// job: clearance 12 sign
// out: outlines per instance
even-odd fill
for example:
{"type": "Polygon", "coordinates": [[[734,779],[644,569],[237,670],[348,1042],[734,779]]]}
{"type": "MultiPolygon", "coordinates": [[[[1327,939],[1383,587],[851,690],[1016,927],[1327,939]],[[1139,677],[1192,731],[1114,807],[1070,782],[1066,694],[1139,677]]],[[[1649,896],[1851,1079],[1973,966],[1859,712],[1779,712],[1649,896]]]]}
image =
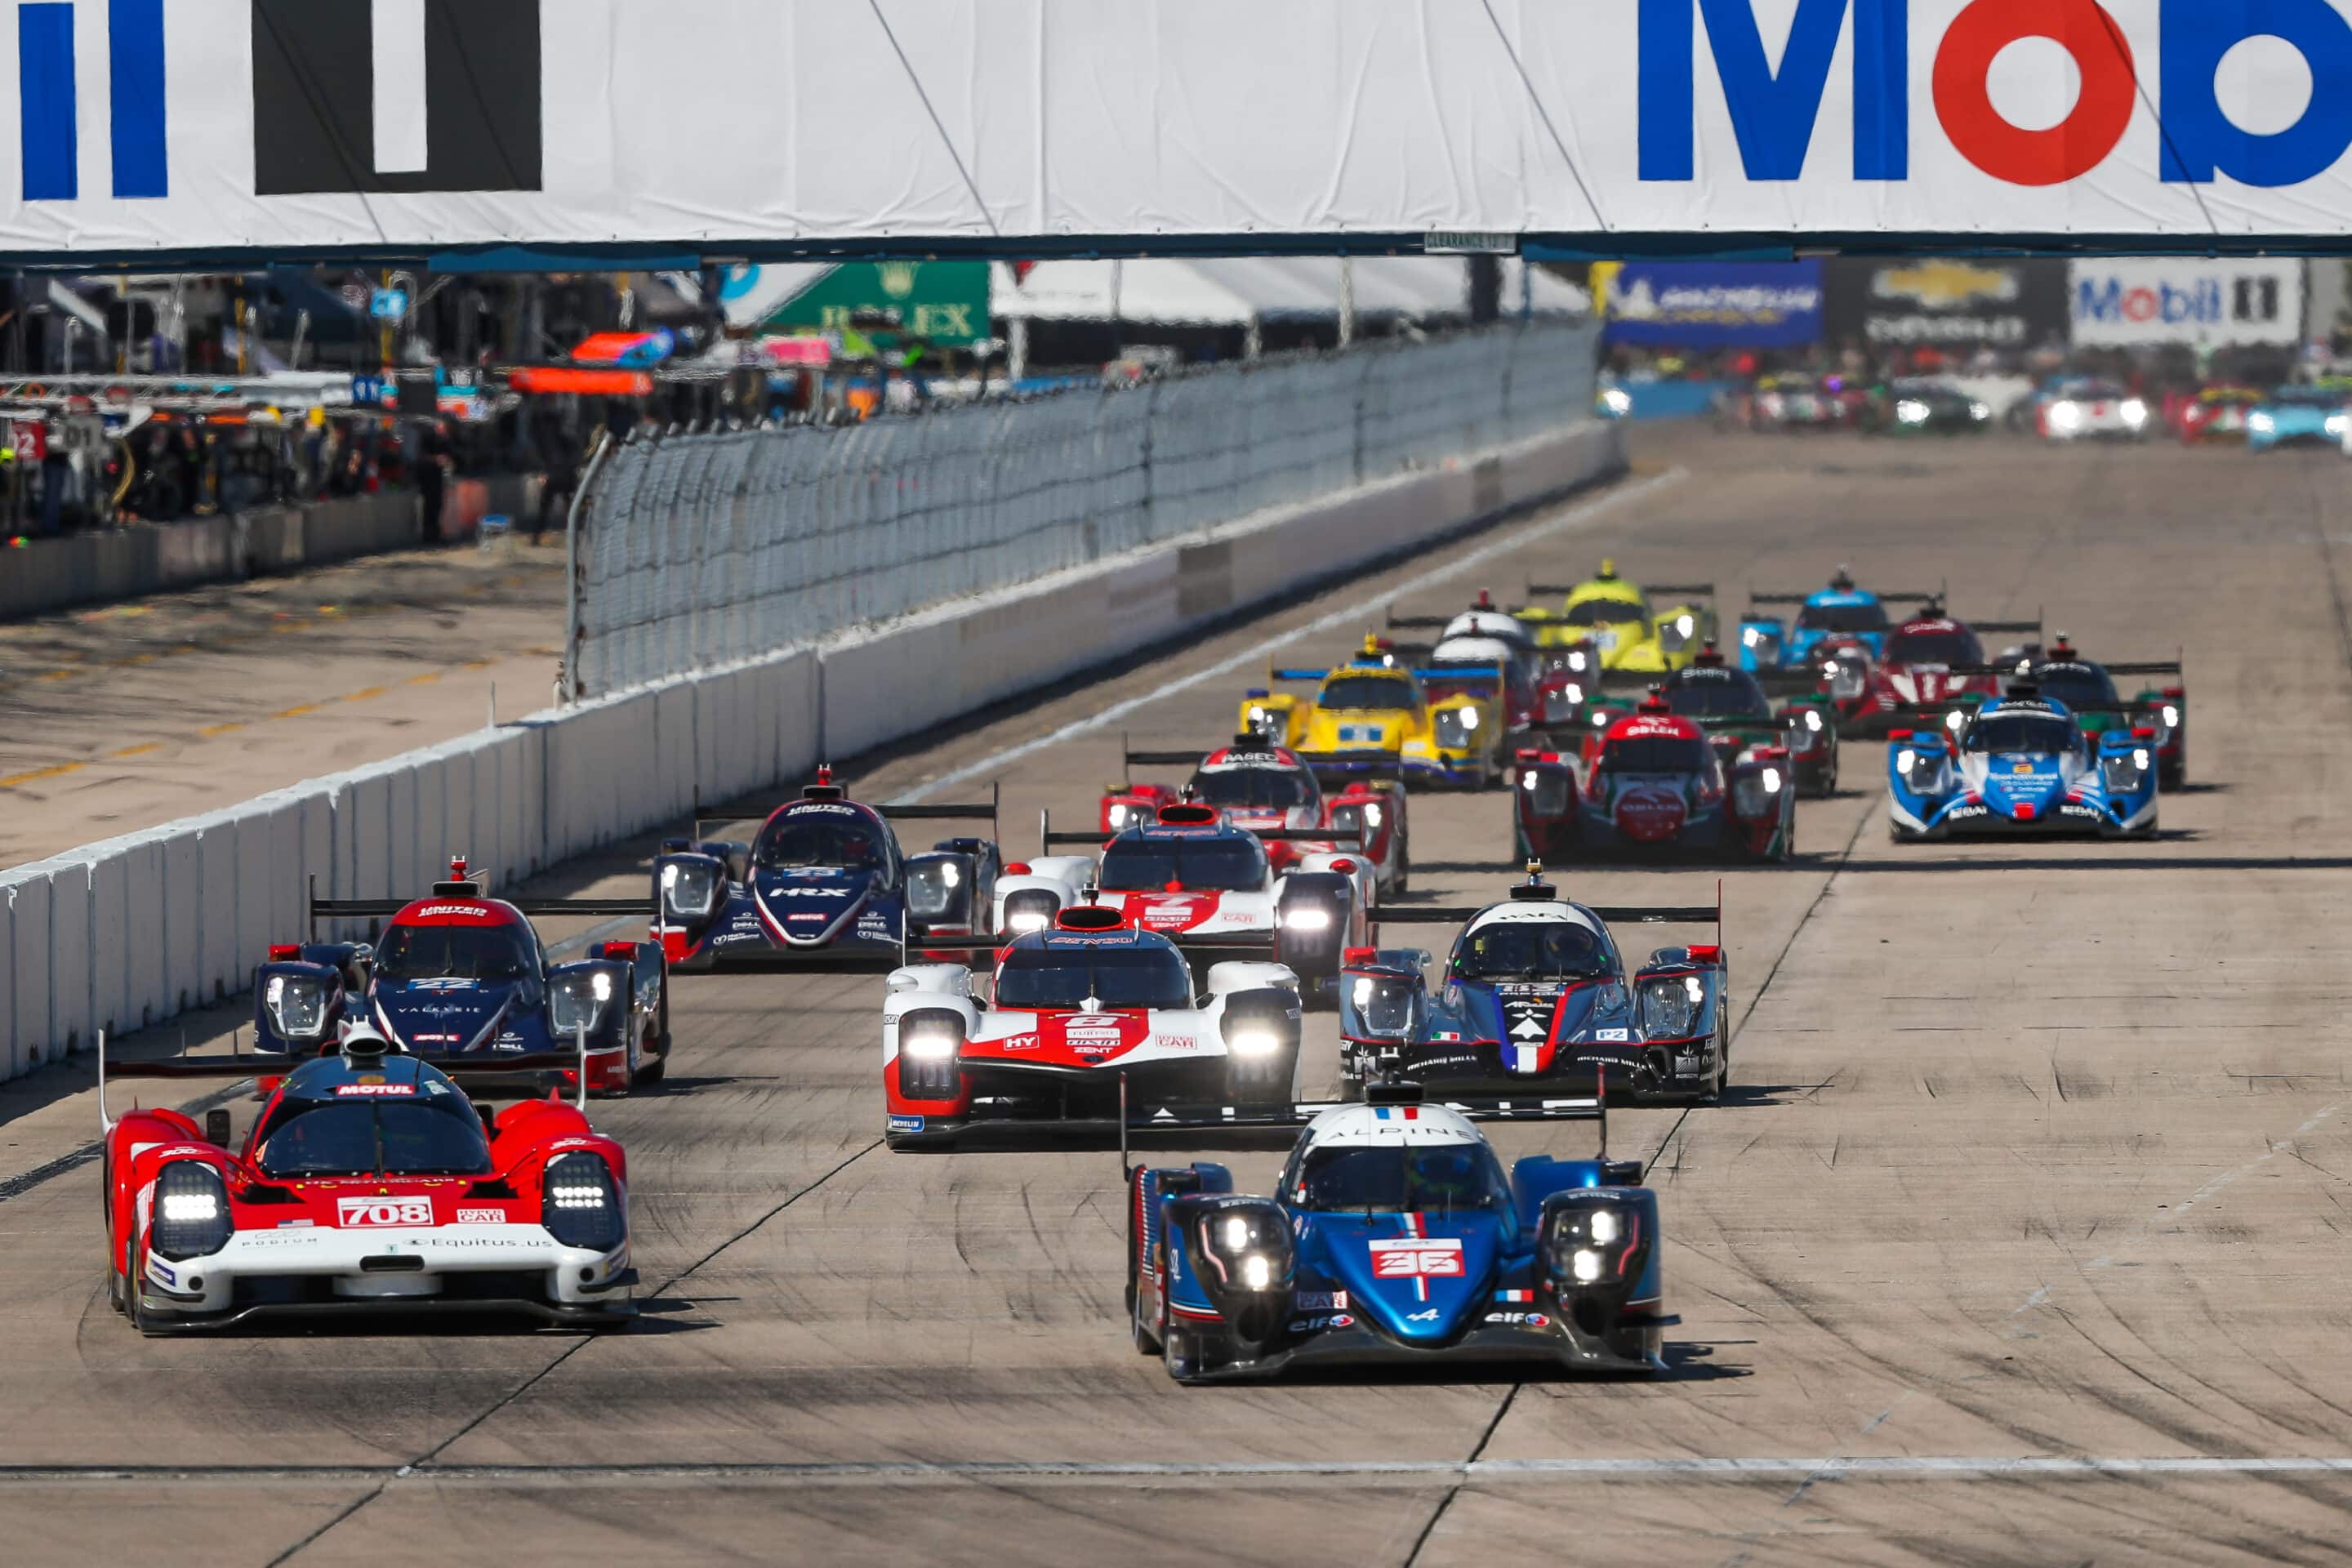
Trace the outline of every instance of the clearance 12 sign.
{"type": "Polygon", "coordinates": [[[2137,155],[2147,166],[2120,173],[2185,187],[2225,182],[2259,190],[2299,184],[2330,173],[2352,146],[2352,22],[2328,0],[1979,0],[1957,7],[1898,0],[1639,0],[1639,180],[1682,184],[1724,170],[1702,171],[1698,95],[1703,60],[1719,85],[1741,174],[1748,183],[1802,178],[1839,61],[1850,71],[1851,179],[1862,183],[1910,182],[1926,116],[1960,159],[1991,179],[2021,188],[2055,187],[2100,173],[2115,157],[2137,155]],[[2002,104],[1994,92],[2005,53],[2029,39],[2056,46],[2070,69],[2008,74],[2022,82],[2002,104]],[[2246,106],[2302,89],[2302,111],[2286,124],[2263,124],[2246,106]],[[1777,65],[1769,58],[1759,9],[1789,20],[1777,65]],[[2158,132],[2126,147],[2126,132],[2143,106],[2153,106],[2158,132]]]}

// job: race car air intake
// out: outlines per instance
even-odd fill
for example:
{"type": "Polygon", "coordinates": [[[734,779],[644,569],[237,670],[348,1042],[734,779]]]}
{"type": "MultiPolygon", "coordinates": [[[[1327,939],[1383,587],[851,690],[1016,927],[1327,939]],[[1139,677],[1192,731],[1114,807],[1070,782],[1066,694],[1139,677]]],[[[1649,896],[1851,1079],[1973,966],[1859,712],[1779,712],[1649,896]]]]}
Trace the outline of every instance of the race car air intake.
{"type": "Polygon", "coordinates": [[[219,1251],[229,1241],[233,1229],[226,1192],[217,1171],[210,1165],[185,1160],[165,1164],[156,1184],[149,1246],[153,1254],[173,1261],[204,1257],[219,1251]]]}
{"type": "Polygon", "coordinates": [[[952,1010],[934,1008],[912,1011],[901,1016],[898,1026],[898,1053],[896,1063],[899,1095],[906,1100],[954,1100],[961,1096],[960,1052],[964,1039],[964,1018],[952,1010]]]}
{"type": "Polygon", "coordinates": [[[588,1152],[573,1152],[559,1156],[547,1166],[542,1202],[542,1225],[562,1246],[607,1253],[619,1246],[625,1235],[625,1220],[616,1183],[602,1156],[588,1152]]]}

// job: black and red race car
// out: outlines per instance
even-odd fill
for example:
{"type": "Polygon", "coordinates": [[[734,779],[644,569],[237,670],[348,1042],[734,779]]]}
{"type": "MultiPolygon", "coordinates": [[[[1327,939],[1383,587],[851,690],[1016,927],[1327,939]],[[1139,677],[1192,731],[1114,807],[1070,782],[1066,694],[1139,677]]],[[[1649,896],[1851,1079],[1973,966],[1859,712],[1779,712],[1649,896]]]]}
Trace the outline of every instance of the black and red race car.
{"type": "Polygon", "coordinates": [[[1371,864],[1379,891],[1387,896],[1406,890],[1410,876],[1407,791],[1397,779],[1352,778],[1335,794],[1326,794],[1312,770],[1295,752],[1244,733],[1227,747],[1209,752],[1122,750],[1127,776],[1119,785],[1106,788],[1100,809],[1100,839],[1106,843],[1130,828],[1155,823],[1166,806],[1187,803],[1218,808],[1227,822],[1258,836],[1276,874],[1296,868],[1304,856],[1344,852],[1360,855],[1371,864]],[[1194,770],[1183,785],[1134,782],[1132,768],[1186,766],[1194,770]],[[1330,828],[1333,840],[1316,840],[1312,832],[1330,828]]]}
{"type": "Polygon", "coordinates": [[[1528,750],[1517,753],[1514,820],[1516,856],[1561,863],[1615,856],[1689,853],[1743,859],[1786,861],[1793,852],[1796,783],[1794,767],[1785,746],[1751,746],[1727,767],[1698,722],[1675,714],[1663,695],[1652,695],[1638,710],[1608,724],[1577,753],[1528,750]]]}
{"type": "Polygon", "coordinates": [[[356,1312],[505,1312],[574,1328],[619,1327],[632,1316],[626,1163],[621,1146],[591,1126],[582,1108],[550,1092],[583,1079],[578,1054],[424,1059],[355,1025],[339,1047],[258,1080],[263,1110],[238,1143],[226,1109],[208,1110],[203,1122],[168,1108],[109,1113],[110,1079],[231,1080],[255,1076],[252,1057],[110,1063],[101,1035],[99,1064],[109,1301],[147,1334],[223,1328],[265,1315],[309,1318],[356,1312]],[[520,1099],[492,1113],[485,1098],[497,1092],[520,1099]]]}
{"type": "Polygon", "coordinates": [[[1949,616],[1940,604],[1930,603],[1887,636],[1883,654],[1873,659],[1865,644],[1856,639],[1838,639],[1817,652],[1843,736],[1884,737],[1890,729],[1911,727],[1914,710],[1952,702],[1965,696],[1993,698],[2001,695],[2001,677],[1983,671],[1988,660],[1979,634],[2030,634],[2039,641],[2043,625],[2039,614],[2033,621],[1962,621],[1949,616]]]}

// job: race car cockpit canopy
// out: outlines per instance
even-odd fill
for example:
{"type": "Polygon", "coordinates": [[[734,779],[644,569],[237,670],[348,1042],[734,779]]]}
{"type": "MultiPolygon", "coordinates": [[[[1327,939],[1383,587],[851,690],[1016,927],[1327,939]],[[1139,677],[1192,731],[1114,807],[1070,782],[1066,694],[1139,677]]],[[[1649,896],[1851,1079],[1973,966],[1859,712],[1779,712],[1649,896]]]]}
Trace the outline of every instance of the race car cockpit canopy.
{"type": "Polygon", "coordinates": [[[752,864],[764,868],[875,870],[888,861],[888,834],[879,819],[865,807],[838,802],[802,801],[779,809],[764,826],[752,849],[752,864]]]}
{"type": "Polygon", "coordinates": [[[1413,710],[1423,705],[1422,690],[1408,672],[1401,670],[1376,671],[1357,666],[1332,673],[1321,688],[1317,700],[1318,707],[1334,711],[1395,711],[1413,710]]]}
{"type": "Polygon", "coordinates": [[[289,1076],[254,1137],[255,1163],[262,1174],[281,1179],[366,1175],[481,1175],[493,1169],[488,1138],[467,1098],[430,1065],[403,1054],[367,1058],[337,1055],[308,1060],[289,1076]]]}
{"type": "MultiPolygon", "coordinates": [[[[1300,1145],[1284,1176],[1283,1190],[1293,1206],[1302,1211],[1325,1213],[1457,1215],[1473,1212],[1507,1212],[1512,1205],[1510,1186],[1491,1147],[1474,1134],[1415,1142],[1363,1140],[1329,1133],[1300,1145]]],[[[1426,1116],[1430,1110],[1418,1107],[1365,1107],[1372,1117],[1426,1116]]]]}
{"type": "Polygon", "coordinates": [[[1270,873],[1265,852],[1258,838],[1240,829],[1223,826],[1199,827],[1139,826],[1120,834],[1106,847],[1099,869],[1099,885],[1105,892],[1184,891],[1242,891],[1264,888],[1270,873]]]}
{"type": "Polygon", "coordinates": [[[1191,797],[1209,806],[1236,810],[1286,810],[1318,805],[1322,798],[1311,773],[1294,759],[1282,763],[1275,752],[1217,752],[1194,773],[1188,787],[1191,797]]]}
{"type": "Polygon", "coordinates": [[[2057,756],[2074,751],[2084,744],[2080,731],[2061,710],[2044,702],[2025,703],[2011,700],[1979,712],[1963,732],[1960,746],[1965,752],[1990,755],[2057,756]]]}
{"type": "Polygon", "coordinates": [[[1750,673],[1723,667],[1719,660],[1712,664],[1701,663],[1672,674],[1664,681],[1662,694],[1671,712],[1681,717],[1748,719],[1768,721],[1772,718],[1769,701],[1750,673]]]}
{"type": "Polygon", "coordinates": [[[1478,981],[1551,981],[1596,977],[1615,972],[1615,960],[1605,934],[1570,906],[1553,905],[1538,909],[1522,905],[1510,907],[1505,916],[1475,921],[1458,939],[1452,956],[1452,973],[1456,979],[1478,981]]]}
{"type": "Polygon", "coordinates": [[[1004,952],[996,973],[993,1005],[1000,1009],[1064,1010],[1101,1009],[1183,1009],[1192,1005],[1191,972],[1183,957],[1173,945],[1156,934],[1127,930],[1097,933],[1046,932],[1018,939],[1004,952]]]}
{"type": "Polygon", "coordinates": [[[541,966],[532,927],[508,905],[489,904],[474,909],[437,902],[413,904],[388,926],[376,946],[373,971],[379,979],[394,982],[436,979],[457,979],[496,982],[520,980],[538,973],[541,966]]]}

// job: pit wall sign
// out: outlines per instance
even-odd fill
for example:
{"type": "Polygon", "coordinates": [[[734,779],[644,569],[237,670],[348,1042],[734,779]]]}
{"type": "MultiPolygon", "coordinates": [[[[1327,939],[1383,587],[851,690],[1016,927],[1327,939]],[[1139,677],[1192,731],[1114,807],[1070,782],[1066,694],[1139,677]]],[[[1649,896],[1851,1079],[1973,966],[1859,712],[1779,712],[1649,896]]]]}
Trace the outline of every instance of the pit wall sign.
{"type": "Polygon", "coordinates": [[[0,253],[21,258],[360,247],[404,254],[488,244],[675,247],[714,260],[760,250],[866,247],[885,259],[939,252],[916,241],[975,241],[1019,256],[1116,237],[1141,247],[1204,236],[1239,247],[1340,236],[1599,236],[1601,254],[1636,236],[1898,234],[1934,251],[1973,236],[2108,236],[2155,247],[2294,237],[2352,245],[2352,0],[1260,0],[1081,5],[1066,0],[895,0],[886,6],[798,0],[7,0],[0,73],[0,253]],[[710,58],[755,63],[756,90],[665,90],[682,38],[710,58]]]}
{"type": "Polygon", "coordinates": [[[2301,260],[2147,258],[2073,262],[2068,266],[2073,341],[2079,347],[2133,347],[2176,345],[2207,348],[2239,346],[2292,346],[2302,341],[2305,263],[2301,260]]]}

